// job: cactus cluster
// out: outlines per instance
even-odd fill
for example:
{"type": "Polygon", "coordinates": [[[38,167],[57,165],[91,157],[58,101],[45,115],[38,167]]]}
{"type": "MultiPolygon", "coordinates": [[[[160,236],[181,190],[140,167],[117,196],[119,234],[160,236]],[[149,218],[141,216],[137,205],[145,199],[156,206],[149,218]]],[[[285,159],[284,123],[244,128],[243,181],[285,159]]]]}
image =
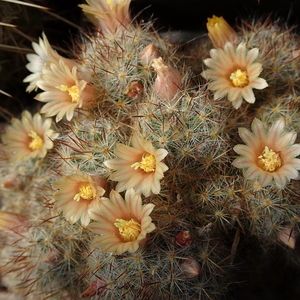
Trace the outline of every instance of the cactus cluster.
{"type": "Polygon", "coordinates": [[[25,78],[29,92],[38,91],[35,99],[44,103],[39,112],[24,111],[20,119],[13,118],[2,135],[0,169],[1,174],[0,249],[0,273],[4,285],[20,299],[221,299],[235,280],[236,256],[241,236],[255,236],[264,247],[277,244],[289,250],[295,248],[300,219],[299,196],[300,145],[297,133],[300,127],[299,96],[299,71],[300,44],[298,35],[278,20],[256,20],[241,23],[235,30],[222,18],[214,17],[207,22],[208,37],[188,48],[175,46],[160,37],[149,23],[136,23],[129,15],[130,0],[88,0],[81,7],[93,23],[93,31],[77,38],[72,58],[63,57],[51,47],[45,34],[33,46],[36,53],[28,55],[30,75],[25,78]]]}

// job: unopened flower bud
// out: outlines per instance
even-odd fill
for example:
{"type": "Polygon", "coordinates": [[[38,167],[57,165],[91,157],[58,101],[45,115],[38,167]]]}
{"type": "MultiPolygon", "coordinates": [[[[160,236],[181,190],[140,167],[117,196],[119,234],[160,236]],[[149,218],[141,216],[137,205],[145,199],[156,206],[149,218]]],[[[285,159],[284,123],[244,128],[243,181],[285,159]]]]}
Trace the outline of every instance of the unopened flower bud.
{"type": "Polygon", "coordinates": [[[193,241],[193,239],[191,234],[188,230],[184,230],[180,232],[176,235],[175,241],[176,239],[176,244],[180,245],[181,246],[186,247],[190,246],[193,241]]]}
{"type": "Polygon", "coordinates": [[[135,82],[131,82],[124,92],[124,94],[131,98],[138,98],[143,92],[143,86],[139,82],[133,81],[135,82]]]}
{"type": "Polygon", "coordinates": [[[0,211],[0,231],[12,231],[17,233],[21,233],[25,230],[25,226],[27,221],[27,218],[23,215],[2,211],[0,211]]]}
{"type": "Polygon", "coordinates": [[[144,48],[139,54],[139,55],[141,62],[144,66],[148,66],[153,60],[159,58],[159,52],[157,48],[152,44],[150,44],[144,48]]]}
{"type": "Polygon", "coordinates": [[[295,248],[296,238],[294,229],[290,227],[285,227],[282,229],[277,234],[277,236],[279,240],[280,241],[289,247],[293,249],[295,248]]]}
{"type": "Polygon", "coordinates": [[[99,279],[98,279],[94,281],[93,281],[83,293],[81,293],[80,298],[89,298],[94,296],[95,295],[101,296],[101,297],[105,295],[106,294],[106,290],[105,288],[107,284],[103,281],[99,279]]]}
{"type": "Polygon", "coordinates": [[[213,17],[212,18],[208,18],[207,26],[208,34],[215,48],[223,48],[225,44],[229,41],[234,43],[237,39],[237,35],[233,28],[225,21],[223,17],[217,17],[213,15],[213,17]]]}
{"type": "Polygon", "coordinates": [[[181,78],[180,73],[176,69],[172,67],[167,65],[162,59],[163,58],[159,58],[153,60],[152,66],[155,70],[157,73],[157,77],[155,81],[153,86],[155,91],[157,92],[158,96],[165,100],[169,101],[173,99],[176,94],[180,91],[181,82],[181,78]]]}
{"type": "Polygon", "coordinates": [[[184,275],[185,276],[189,278],[192,278],[199,275],[201,271],[201,270],[198,263],[197,262],[194,258],[192,258],[184,261],[180,266],[180,268],[182,272],[184,275]]]}

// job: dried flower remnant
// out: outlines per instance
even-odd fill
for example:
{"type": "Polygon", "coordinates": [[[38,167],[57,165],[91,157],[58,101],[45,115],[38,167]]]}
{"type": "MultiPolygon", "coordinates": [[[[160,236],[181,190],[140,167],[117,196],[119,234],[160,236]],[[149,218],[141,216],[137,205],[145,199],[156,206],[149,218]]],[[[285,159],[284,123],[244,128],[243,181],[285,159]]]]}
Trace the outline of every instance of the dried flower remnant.
{"type": "Polygon", "coordinates": [[[25,231],[26,224],[28,220],[26,219],[28,218],[23,215],[18,214],[9,212],[1,211],[0,212],[0,231],[12,231],[19,234],[25,231]]]}
{"type": "Polygon", "coordinates": [[[262,71],[262,64],[258,62],[255,62],[259,52],[258,48],[254,48],[249,51],[246,48],[245,44],[241,43],[235,48],[231,42],[227,42],[224,47],[224,49],[219,48],[210,50],[211,58],[205,59],[203,63],[211,69],[203,71],[201,74],[208,81],[208,88],[214,92],[214,100],[227,96],[228,100],[231,101],[235,109],[237,109],[241,106],[243,99],[249,103],[255,103],[255,97],[252,89],[265,89],[268,85],[265,79],[258,77],[262,71]]]}
{"type": "Polygon", "coordinates": [[[95,238],[92,244],[95,247],[101,247],[103,252],[112,252],[114,251],[121,254],[127,251],[132,253],[136,251],[146,239],[146,235],[154,230],[155,226],[152,222],[150,215],[154,207],[154,204],[150,204],[142,205],[141,195],[132,189],[128,189],[125,194],[125,201],[118,192],[112,190],[108,200],[101,202],[99,209],[94,209],[92,212],[92,217],[96,222],[89,224],[88,228],[95,233],[102,234],[102,236],[95,238]]]}
{"type": "Polygon", "coordinates": [[[48,150],[53,148],[53,144],[52,140],[58,137],[58,133],[54,133],[54,132],[51,128],[52,120],[48,118],[44,120],[41,115],[37,112],[33,117],[28,111],[24,111],[22,114],[21,120],[14,118],[12,119],[11,124],[7,127],[6,132],[2,137],[6,150],[10,153],[12,161],[24,161],[30,158],[41,158],[45,157],[48,150]]]}
{"type": "Polygon", "coordinates": [[[238,37],[236,33],[232,27],[227,23],[223,17],[216,17],[214,14],[213,17],[207,19],[208,21],[206,25],[207,27],[209,37],[213,44],[215,48],[222,48],[225,46],[226,42],[233,42],[237,41],[238,37]]]}
{"type": "Polygon", "coordinates": [[[59,190],[54,193],[53,197],[56,201],[55,208],[57,211],[62,212],[64,217],[72,224],[76,222],[80,219],[83,226],[87,226],[90,221],[90,212],[93,208],[98,206],[105,192],[105,182],[103,179],[96,176],[92,176],[88,174],[83,173],[81,174],[77,174],[64,176],[60,181],[54,183],[53,186],[59,190]]]}
{"type": "Polygon", "coordinates": [[[63,259],[62,255],[57,249],[53,248],[49,250],[48,251],[45,255],[43,261],[46,263],[52,264],[56,263],[61,260],[63,259]]]}
{"type": "Polygon", "coordinates": [[[69,122],[73,117],[75,109],[89,107],[94,105],[94,98],[93,87],[84,80],[80,80],[77,75],[77,67],[75,66],[70,70],[63,60],[59,59],[59,64],[50,64],[49,69],[44,69],[42,79],[36,83],[38,87],[45,91],[36,96],[35,99],[44,102],[48,102],[41,108],[41,113],[45,113],[48,118],[56,115],[56,122],[60,121],[65,115],[69,122]]]}
{"type": "Polygon", "coordinates": [[[131,98],[139,98],[142,94],[144,89],[142,85],[138,82],[134,81],[135,82],[131,82],[124,92],[124,94],[131,98]]]}
{"type": "Polygon", "coordinates": [[[6,189],[13,190],[18,190],[22,189],[22,188],[24,184],[21,178],[21,175],[16,173],[10,173],[4,176],[1,186],[6,189]]]}
{"type": "Polygon", "coordinates": [[[189,230],[183,230],[177,234],[175,238],[176,244],[181,246],[183,247],[187,247],[191,245],[193,241],[193,238],[189,230]]]}
{"type": "Polygon", "coordinates": [[[38,89],[36,82],[40,80],[44,69],[45,68],[49,67],[50,63],[58,63],[61,58],[70,69],[76,64],[73,60],[65,58],[59,55],[51,46],[45,34],[41,33],[43,38],[39,38],[39,43],[32,42],[32,46],[36,53],[37,54],[27,54],[26,56],[29,62],[26,67],[32,74],[28,75],[23,81],[25,82],[29,82],[29,86],[27,87],[26,91],[30,92],[38,89]]]}
{"type": "Polygon", "coordinates": [[[157,58],[159,59],[154,59],[152,63],[152,67],[156,70],[157,76],[153,85],[154,90],[155,90],[159,97],[165,100],[169,101],[173,99],[178,92],[180,92],[181,80],[181,76],[178,70],[177,70],[172,67],[167,65],[162,59],[163,58],[157,58]]]}
{"type": "Polygon", "coordinates": [[[300,159],[296,158],[300,153],[300,144],[294,144],[297,136],[296,131],[284,132],[285,122],[284,118],[280,118],[269,128],[266,128],[260,120],[254,119],[251,126],[252,132],[245,128],[239,128],[239,135],[246,145],[237,145],[232,149],[241,156],[237,158],[232,163],[235,167],[243,169],[245,178],[253,181],[257,180],[259,184],[263,187],[271,184],[273,179],[279,188],[284,188],[291,179],[298,179],[298,170],[300,170],[300,159]]]}
{"type": "Polygon", "coordinates": [[[125,29],[131,24],[131,18],[129,12],[129,8],[131,0],[86,0],[87,4],[82,4],[78,6],[82,9],[96,26],[100,26],[104,33],[109,34],[116,34],[125,29]]]}
{"type": "Polygon", "coordinates": [[[111,175],[110,179],[118,182],[116,189],[119,192],[133,188],[136,192],[144,194],[147,198],[152,193],[159,194],[161,188],[160,181],[164,176],[163,173],[169,169],[162,161],[168,153],[165,149],[156,149],[149,140],[145,142],[137,135],[132,136],[132,147],[118,143],[114,152],[118,158],[106,161],[103,163],[109,168],[116,171],[111,175]]]}

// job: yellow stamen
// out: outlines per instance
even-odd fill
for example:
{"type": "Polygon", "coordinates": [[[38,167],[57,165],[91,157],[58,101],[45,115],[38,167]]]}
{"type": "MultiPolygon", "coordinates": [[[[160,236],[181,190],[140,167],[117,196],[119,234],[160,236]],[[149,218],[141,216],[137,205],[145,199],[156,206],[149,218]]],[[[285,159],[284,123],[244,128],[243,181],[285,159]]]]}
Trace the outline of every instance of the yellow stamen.
{"type": "Polygon", "coordinates": [[[130,242],[136,240],[139,235],[141,231],[141,225],[136,220],[132,219],[128,220],[130,221],[126,221],[122,219],[116,219],[117,223],[116,221],[114,224],[119,230],[119,232],[124,242],[130,242]]]}
{"type": "Polygon", "coordinates": [[[277,170],[282,164],[281,159],[279,154],[268,148],[268,146],[265,146],[265,148],[261,155],[258,158],[258,166],[264,170],[265,171],[269,172],[273,172],[277,170]]]}
{"type": "Polygon", "coordinates": [[[71,87],[69,87],[65,85],[59,85],[61,86],[57,86],[56,88],[62,91],[66,91],[70,94],[68,95],[71,96],[73,104],[74,103],[78,103],[79,101],[80,92],[77,86],[78,85],[75,85],[71,87]]]}
{"type": "Polygon", "coordinates": [[[112,10],[113,7],[113,0],[106,0],[108,5],[109,5],[112,10]]]}
{"type": "Polygon", "coordinates": [[[144,170],[144,171],[148,173],[149,172],[154,172],[156,169],[156,159],[154,155],[149,153],[144,153],[140,162],[136,162],[130,166],[136,170],[139,168],[144,170]]]}
{"type": "Polygon", "coordinates": [[[44,144],[44,142],[43,140],[35,131],[31,130],[31,132],[27,135],[32,138],[31,142],[29,144],[29,148],[32,150],[38,150],[42,148],[44,144]]]}
{"type": "Polygon", "coordinates": [[[249,84],[249,80],[248,75],[246,71],[242,71],[239,69],[238,68],[235,72],[231,73],[230,78],[234,87],[239,87],[241,88],[247,86],[249,84]]]}
{"type": "Polygon", "coordinates": [[[95,198],[96,194],[95,188],[88,182],[83,182],[79,188],[79,193],[76,194],[73,199],[76,201],[79,201],[81,197],[82,198],[87,200],[91,200],[95,198]]]}

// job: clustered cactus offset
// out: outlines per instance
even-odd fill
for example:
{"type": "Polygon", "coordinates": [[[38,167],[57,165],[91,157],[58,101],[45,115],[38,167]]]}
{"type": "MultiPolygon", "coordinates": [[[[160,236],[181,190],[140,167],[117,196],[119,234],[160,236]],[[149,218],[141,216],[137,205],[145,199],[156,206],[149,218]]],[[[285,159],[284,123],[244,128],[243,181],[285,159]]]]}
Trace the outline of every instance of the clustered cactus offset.
{"type": "Polygon", "coordinates": [[[33,43],[35,54],[29,54],[27,68],[32,73],[23,80],[28,84],[27,92],[40,91],[34,98],[44,104],[39,112],[24,111],[20,119],[13,118],[2,136],[1,153],[1,204],[0,219],[1,241],[1,274],[9,290],[22,299],[219,299],[230,285],[234,274],[235,254],[241,234],[254,235],[265,245],[278,243],[287,248],[294,248],[300,220],[299,195],[300,146],[298,132],[300,127],[299,36],[277,21],[253,20],[252,24],[244,22],[236,31],[221,17],[208,18],[208,37],[184,52],[158,36],[149,22],[138,24],[131,19],[129,12],[130,0],[88,0],[80,6],[94,24],[93,33],[84,35],[74,51],[74,58],[63,57],[54,50],[43,33],[38,43],[33,43]]]}

